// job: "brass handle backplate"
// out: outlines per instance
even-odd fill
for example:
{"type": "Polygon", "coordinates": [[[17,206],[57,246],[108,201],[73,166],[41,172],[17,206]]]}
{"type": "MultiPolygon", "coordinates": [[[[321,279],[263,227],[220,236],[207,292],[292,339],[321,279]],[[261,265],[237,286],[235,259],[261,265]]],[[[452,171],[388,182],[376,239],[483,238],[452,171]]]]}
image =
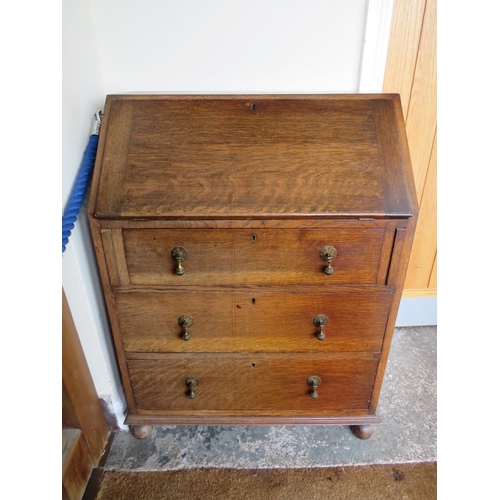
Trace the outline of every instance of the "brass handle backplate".
{"type": "Polygon", "coordinates": [[[187,329],[192,327],[194,323],[194,319],[189,315],[181,315],[178,319],[179,324],[184,330],[183,334],[182,334],[181,338],[186,341],[190,339],[190,334],[187,329]]]}
{"type": "Polygon", "coordinates": [[[313,388],[310,392],[310,397],[314,399],[318,398],[318,394],[317,389],[319,385],[321,382],[321,378],[317,376],[312,376],[307,379],[307,384],[313,388]]]}
{"type": "Polygon", "coordinates": [[[334,271],[333,267],[331,265],[332,260],[337,256],[337,250],[332,246],[324,246],[320,251],[320,257],[322,260],[327,262],[327,266],[324,266],[323,270],[326,275],[332,275],[334,271]]]}
{"type": "Polygon", "coordinates": [[[325,334],[323,330],[329,322],[329,318],[325,315],[323,314],[319,314],[313,318],[313,325],[317,328],[319,328],[319,333],[318,331],[316,335],[319,340],[324,340],[325,338],[325,334]]]}
{"type": "Polygon", "coordinates": [[[177,265],[175,269],[175,273],[178,275],[183,275],[185,271],[185,270],[181,264],[181,262],[185,261],[188,257],[188,253],[186,249],[183,247],[175,247],[171,252],[171,256],[177,263],[177,265]]]}
{"type": "Polygon", "coordinates": [[[199,380],[195,377],[190,376],[192,377],[188,377],[185,381],[186,386],[187,385],[189,390],[188,392],[188,396],[190,399],[194,399],[196,395],[193,389],[199,385],[199,380]]]}

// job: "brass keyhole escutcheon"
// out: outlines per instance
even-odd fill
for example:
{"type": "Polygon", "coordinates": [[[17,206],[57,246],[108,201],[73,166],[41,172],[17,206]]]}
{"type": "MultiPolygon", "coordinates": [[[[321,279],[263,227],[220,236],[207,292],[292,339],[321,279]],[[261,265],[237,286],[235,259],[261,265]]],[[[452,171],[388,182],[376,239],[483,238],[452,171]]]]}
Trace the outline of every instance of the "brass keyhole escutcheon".
{"type": "Polygon", "coordinates": [[[321,378],[318,376],[312,376],[307,379],[307,383],[312,389],[310,392],[310,397],[314,399],[318,398],[318,394],[317,389],[319,385],[321,382],[321,378]]]}
{"type": "Polygon", "coordinates": [[[319,314],[313,318],[313,325],[317,328],[319,328],[319,333],[318,331],[316,335],[319,340],[324,340],[325,338],[325,334],[323,330],[329,322],[329,318],[325,315],[323,314],[319,314]]]}
{"type": "Polygon", "coordinates": [[[192,327],[194,323],[194,319],[189,315],[181,315],[178,319],[178,323],[184,330],[183,334],[181,336],[182,339],[186,341],[190,339],[191,336],[187,329],[192,327]]]}
{"type": "Polygon", "coordinates": [[[323,270],[326,275],[332,275],[334,271],[333,267],[331,265],[332,260],[336,259],[337,254],[337,250],[332,246],[329,245],[324,247],[320,251],[320,257],[322,260],[327,262],[327,266],[324,266],[323,270]]]}
{"type": "Polygon", "coordinates": [[[175,247],[171,252],[171,256],[177,263],[177,265],[175,269],[175,273],[178,275],[183,275],[185,271],[184,267],[180,264],[183,262],[188,258],[188,251],[183,247],[175,247]]]}
{"type": "Polygon", "coordinates": [[[190,376],[192,377],[188,377],[185,381],[185,383],[188,387],[188,397],[193,400],[196,396],[196,394],[193,389],[199,385],[199,380],[195,377],[190,376]]]}

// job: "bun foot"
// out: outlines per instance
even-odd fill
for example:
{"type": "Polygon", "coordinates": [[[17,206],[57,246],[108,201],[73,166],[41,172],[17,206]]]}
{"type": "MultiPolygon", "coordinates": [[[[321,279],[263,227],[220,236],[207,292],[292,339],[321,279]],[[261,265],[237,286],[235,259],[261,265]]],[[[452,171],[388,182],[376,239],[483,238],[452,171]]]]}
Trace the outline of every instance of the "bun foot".
{"type": "Polygon", "coordinates": [[[138,439],[144,439],[150,436],[152,432],[153,428],[151,425],[132,425],[131,427],[131,431],[134,437],[138,439]]]}
{"type": "Polygon", "coordinates": [[[374,431],[374,426],[372,425],[352,425],[354,426],[350,426],[350,428],[352,432],[357,438],[365,440],[370,438],[372,435],[374,431]]]}

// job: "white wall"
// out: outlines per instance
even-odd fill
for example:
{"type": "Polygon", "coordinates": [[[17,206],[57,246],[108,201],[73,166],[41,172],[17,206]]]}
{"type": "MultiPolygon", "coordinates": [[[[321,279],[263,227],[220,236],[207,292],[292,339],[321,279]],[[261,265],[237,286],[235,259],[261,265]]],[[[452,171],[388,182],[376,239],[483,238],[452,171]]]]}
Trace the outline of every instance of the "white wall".
{"type": "MultiPolygon", "coordinates": [[[[106,91],[104,88],[89,4],[81,0],[64,0],[63,5],[63,56],[62,157],[62,208],[66,206],[79,169],[84,151],[88,141],[92,119],[96,111],[103,108],[106,91]]],[[[123,411],[125,403],[111,341],[104,303],[98,279],[98,275],[84,205],[79,215],[65,251],[62,255],[62,271],[63,285],[88,364],[99,396],[109,401],[118,419],[123,420],[123,411]]]]}
{"type": "MultiPolygon", "coordinates": [[[[388,39],[393,0],[371,0],[368,8],[368,0],[281,0],[272,2],[268,0],[192,0],[188,2],[180,0],[64,0],[63,5],[63,206],[65,206],[75,179],[88,138],[90,125],[95,112],[103,107],[106,94],[128,92],[241,93],[295,93],[380,91],[388,39]]],[[[63,283],[99,397],[111,400],[120,423],[123,419],[124,400],[115,360],[84,208],[63,257],[63,283]]]]}
{"type": "Polygon", "coordinates": [[[106,91],[111,92],[147,91],[212,92],[357,92],[365,22],[366,0],[240,0],[141,0],[90,0],[106,91]]]}

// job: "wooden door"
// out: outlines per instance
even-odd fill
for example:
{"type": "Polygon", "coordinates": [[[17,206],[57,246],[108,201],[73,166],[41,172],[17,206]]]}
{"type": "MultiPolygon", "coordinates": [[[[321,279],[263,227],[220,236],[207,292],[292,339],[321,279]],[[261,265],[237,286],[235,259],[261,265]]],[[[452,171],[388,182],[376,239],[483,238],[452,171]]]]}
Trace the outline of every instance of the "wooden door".
{"type": "Polygon", "coordinates": [[[437,94],[436,35],[437,29],[436,0],[395,0],[383,91],[400,93],[401,98],[420,211],[404,289],[403,297],[412,297],[435,296],[437,292],[437,195],[436,191],[437,165],[437,94]]]}

